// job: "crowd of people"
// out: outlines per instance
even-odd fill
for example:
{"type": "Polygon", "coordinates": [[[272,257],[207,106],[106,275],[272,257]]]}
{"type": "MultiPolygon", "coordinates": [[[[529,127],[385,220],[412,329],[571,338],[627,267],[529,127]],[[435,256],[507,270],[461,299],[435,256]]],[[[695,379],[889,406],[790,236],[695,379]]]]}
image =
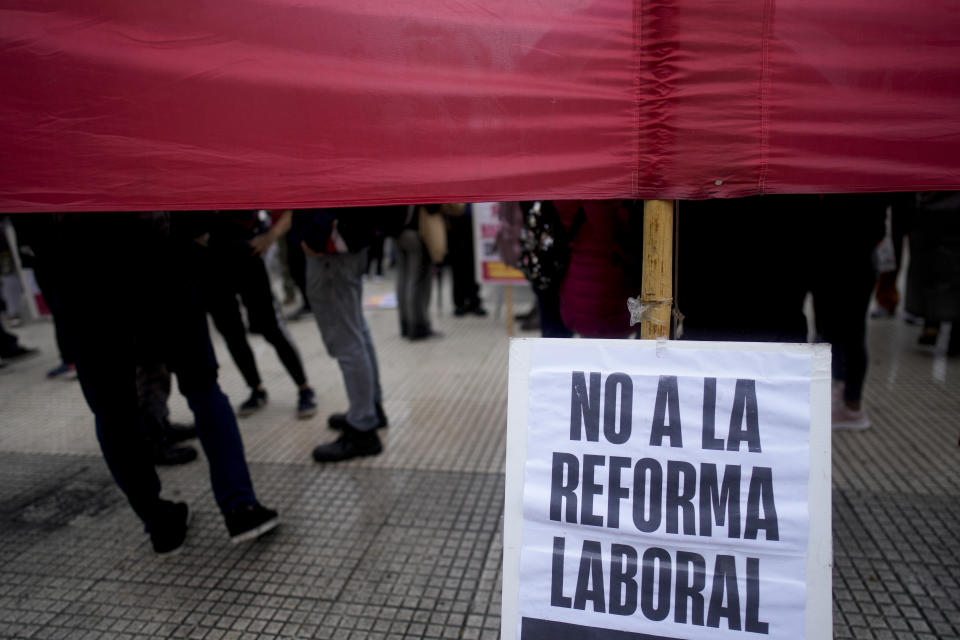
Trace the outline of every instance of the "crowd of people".
{"type": "MultiPolygon", "coordinates": [[[[187,441],[197,437],[210,465],[211,486],[232,541],[251,540],[278,526],[279,514],[259,502],[248,470],[237,420],[262,410],[270,397],[247,337],[258,333],[270,344],[291,379],[296,418],[308,420],[318,412],[316,396],[278,300],[264,258],[273,246],[281,249],[287,303],[301,297],[294,319],[312,314],[326,351],[339,367],[348,402],[345,410],[326,417],[335,438],[312,449],[317,463],[339,462],[384,451],[378,431],[388,426],[374,342],[363,311],[363,279],[384,275],[384,261],[394,265],[400,336],[413,342],[443,338],[432,325],[429,307],[435,271],[448,264],[452,272],[454,316],[486,315],[474,269],[471,205],[447,204],[274,211],[195,211],[138,213],[26,214],[9,217],[17,231],[18,245],[3,247],[32,269],[53,318],[61,362],[48,377],[76,377],[95,418],[97,437],[110,472],[149,533],[156,553],[173,553],[183,544],[189,518],[188,505],[163,499],[155,465],[190,463],[198,453],[187,441]],[[217,383],[217,364],[208,329],[208,315],[250,391],[248,397],[233,408],[217,383]],[[174,424],[169,418],[172,373],[194,416],[194,425],[174,424]],[[131,314],[125,323],[106,323],[90,309],[108,308],[119,289],[131,314]]],[[[883,195],[774,196],[679,203],[677,232],[679,252],[674,294],[676,323],[671,336],[677,339],[800,342],[811,338],[803,305],[812,295],[815,339],[833,345],[833,428],[864,429],[871,425],[862,398],[867,369],[867,310],[875,294],[877,314],[894,315],[900,298],[896,285],[905,237],[910,237],[905,311],[923,325],[917,342],[933,345],[944,323],[960,321],[960,196],[951,192],[883,195]],[[878,261],[878,246],[892,245],[892,258],[878,261]]],[[[625,301],[641,289],[642,202],[613,200],[500,203],[498,250],[505,262],[523,269],[535,294],[536,307],[520,316],[526,328],[538,328],[543,337],[627,338],[637,336],[625,301]]],[[[0,326],[0,367],[36,353],[0,326]]],[[[949,356],[960,355],[960,331],[954,329],[946,343],[949,356]]],[[[4,278],[12,271],[4,256],[4,278]]]]}

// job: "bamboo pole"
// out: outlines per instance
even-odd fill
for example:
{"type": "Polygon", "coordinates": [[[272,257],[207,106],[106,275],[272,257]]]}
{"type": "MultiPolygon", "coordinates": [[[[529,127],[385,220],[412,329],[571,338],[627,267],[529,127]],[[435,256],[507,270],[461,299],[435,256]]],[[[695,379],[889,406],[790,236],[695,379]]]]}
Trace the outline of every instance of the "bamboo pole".
{"type": "Polygon", "coordinates": [[[654,339],[669,336],[672,307],[673,229],[673,218],[674,202],[669,200],[647,200],[644,204],[644,226],[641,301],[648,309],[641,326],[641,339],[654,339]]]}

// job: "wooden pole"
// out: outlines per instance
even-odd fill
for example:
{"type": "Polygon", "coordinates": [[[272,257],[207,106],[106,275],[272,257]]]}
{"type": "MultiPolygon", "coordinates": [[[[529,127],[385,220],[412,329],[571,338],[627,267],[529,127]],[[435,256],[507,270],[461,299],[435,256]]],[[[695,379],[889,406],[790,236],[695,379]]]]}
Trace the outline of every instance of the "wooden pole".
{"type": "Polygon", "coordinates": [[[669,200],[647,200],[644,204],[644,227],[641,302],[649,308],[641,327],[641,339],[653,339],[669,336],[672,308],[673,229],[673,218],[674,202],[669,200]]]}

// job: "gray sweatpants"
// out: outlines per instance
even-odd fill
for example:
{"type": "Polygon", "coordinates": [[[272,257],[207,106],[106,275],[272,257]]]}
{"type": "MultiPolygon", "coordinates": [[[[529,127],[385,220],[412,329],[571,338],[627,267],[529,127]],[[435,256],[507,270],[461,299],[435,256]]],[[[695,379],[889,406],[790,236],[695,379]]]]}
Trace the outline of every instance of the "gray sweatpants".
{"type": "Polygon", "coordinates": [[[371,430],[378,424],[375,403],[383,402],[377,362],[371,334],[362,310],[362,275],[366,268],[367,249],[358,252],[326,255],[319,257],[306,256],[307,295],[326,349],[329,355],[337,360],[343,377],[349,404],[346,421],[358,430],[371,430]]]}

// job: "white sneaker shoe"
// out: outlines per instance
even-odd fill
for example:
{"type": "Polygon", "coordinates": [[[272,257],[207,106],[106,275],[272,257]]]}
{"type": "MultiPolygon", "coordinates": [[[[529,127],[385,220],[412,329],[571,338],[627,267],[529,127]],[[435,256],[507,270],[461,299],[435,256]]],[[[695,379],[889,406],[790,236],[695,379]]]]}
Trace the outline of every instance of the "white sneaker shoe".
{"type": "Polygon", "coordinates": [[[863,409],[857,410],[850,409],[843,402],[839,402],[832,410],[832,428],[835,430],[863,430],[868,429],[871,425],[863,409]]]}

